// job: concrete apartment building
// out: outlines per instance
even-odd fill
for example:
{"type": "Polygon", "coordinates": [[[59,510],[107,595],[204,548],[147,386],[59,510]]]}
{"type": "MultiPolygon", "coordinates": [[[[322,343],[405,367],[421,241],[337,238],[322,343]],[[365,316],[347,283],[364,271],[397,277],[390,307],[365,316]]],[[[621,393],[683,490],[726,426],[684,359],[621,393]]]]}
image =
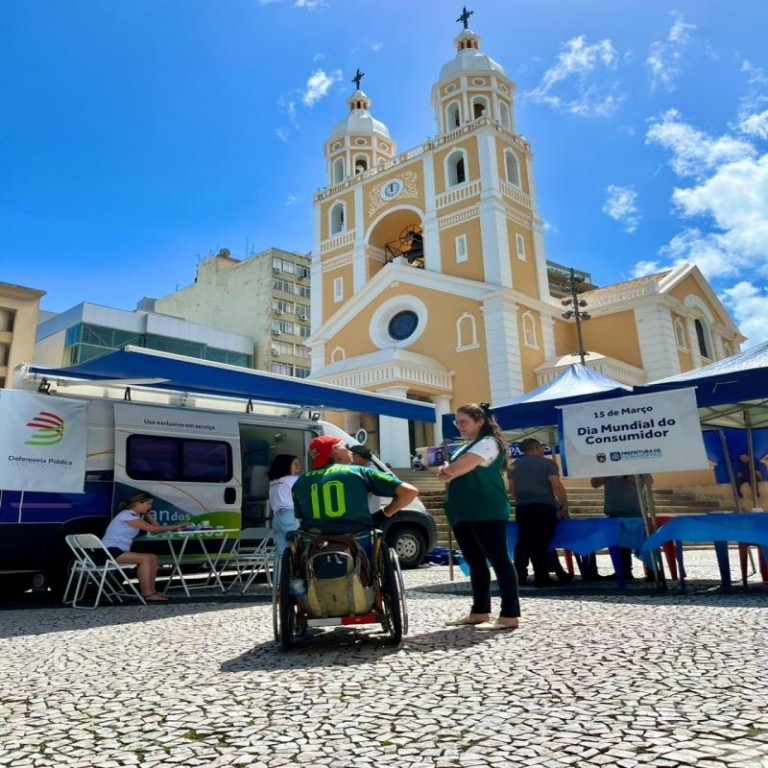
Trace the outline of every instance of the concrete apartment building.
{"type": "Polygon", "coordinates": [[[40,299],[45,295],[46,291],[0,282],[0,388],[12,387],[12,371],[19,363],[33,361],[35,345],[35,332],[38,323],[40,299]]]}
{"type": "Polygon", "coordinates": [[[154,301],[154,310],[161,314],[174,316],[215,329],[250,337],[254,341],[255,355],[252,368],[305,378],[310,373],[309,348],[304,344],[310,333],[310,256],[271,248],[242,260],[234,258],[226,248],[198,263],[195,282],[167,296],[154,301]]]}

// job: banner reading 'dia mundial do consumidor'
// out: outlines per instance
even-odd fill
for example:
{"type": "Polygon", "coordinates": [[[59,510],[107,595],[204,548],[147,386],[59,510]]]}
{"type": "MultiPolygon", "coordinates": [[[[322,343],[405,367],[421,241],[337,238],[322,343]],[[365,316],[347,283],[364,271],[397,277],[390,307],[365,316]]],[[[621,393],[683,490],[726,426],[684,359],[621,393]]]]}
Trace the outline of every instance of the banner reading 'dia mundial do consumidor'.
{"type": "Polygon", "coordinates": [[[565,406],[560,410],[559,421],[561,456],[564,474],[574,477],[608,476],[705,469],[709,467],[701,432],[694,389],[683,389],[646,395],[638,395],[565,406]]]}

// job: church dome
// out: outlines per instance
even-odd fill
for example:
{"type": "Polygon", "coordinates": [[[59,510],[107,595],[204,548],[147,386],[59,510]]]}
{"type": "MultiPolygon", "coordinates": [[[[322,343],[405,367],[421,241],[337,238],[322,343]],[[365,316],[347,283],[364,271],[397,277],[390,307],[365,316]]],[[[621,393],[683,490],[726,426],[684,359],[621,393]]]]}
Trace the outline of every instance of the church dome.
{"type": "Polygon", "coordinates": [[[386,125],[372,116],[369,111],[371,101],[363,91],[357,89],[351,96],[349,100],[350,111],[347,117],[334,125],[330,133],[331,138],[348,133],[361,134],[376,134],[390,139],[390,135],[386,125]]]}
{"type": "Polygon", "coordinates": [[[503,67],[486,54],[479,51],[480,37],[470,30],[466,29],[455,40],[457,51],[455,58],[442,67],[440,73],[440,81],[444,80],[464,72],[496,72],[504,74],[503,67]]]}

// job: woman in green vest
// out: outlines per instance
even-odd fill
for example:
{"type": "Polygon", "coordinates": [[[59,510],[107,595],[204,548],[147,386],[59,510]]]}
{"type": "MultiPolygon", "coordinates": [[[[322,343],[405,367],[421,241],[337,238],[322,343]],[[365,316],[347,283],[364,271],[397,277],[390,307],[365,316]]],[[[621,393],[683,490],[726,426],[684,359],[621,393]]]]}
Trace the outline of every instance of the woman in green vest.
{"type": "Polygon", "coordinates": [[[469,614],[450,622],[449,626],[482,625],[480,629],[513,630],[518,627],[520,612],[517,576],[508,552],[507,531],[511,508],[503,477],[507,469],[508,451],[499,427],[487,403],[459,406],[456,412],[455,424],[466,443],[453,453],[448,462],[439,471],[438,478],[446,483],[446,515],[470,572],[473,603],[469,614]],[[501,608],[499,618],[489,625],[491,607],[489,560],[494,570],[501,595],[501,608]]]}

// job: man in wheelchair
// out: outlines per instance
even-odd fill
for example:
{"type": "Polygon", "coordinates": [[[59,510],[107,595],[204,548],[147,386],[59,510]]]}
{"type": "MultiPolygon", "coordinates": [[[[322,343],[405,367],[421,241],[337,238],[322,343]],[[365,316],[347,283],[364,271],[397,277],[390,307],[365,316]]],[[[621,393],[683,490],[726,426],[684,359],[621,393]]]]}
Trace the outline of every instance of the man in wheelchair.
{"type": "Polygon", "coordinates": [[[308,447],[313,468],[298,479],[293,487],[295,513],[300,522],[300,529],[294,536],[294,544],[298,557],[296,572],[306,579],[307,594],[303,601],[309,613],[317,615],[336,615],[362,613],[370,609],[373,599],[371,560],[383,542],[377,543],[368,502],[369,494],[393,498],[381,511],[389,518],[411,503],[420,494],[417,488],[373,467],[352,464],[352,453],[341,439],[327,435],[314,438],[308,447]]]}

